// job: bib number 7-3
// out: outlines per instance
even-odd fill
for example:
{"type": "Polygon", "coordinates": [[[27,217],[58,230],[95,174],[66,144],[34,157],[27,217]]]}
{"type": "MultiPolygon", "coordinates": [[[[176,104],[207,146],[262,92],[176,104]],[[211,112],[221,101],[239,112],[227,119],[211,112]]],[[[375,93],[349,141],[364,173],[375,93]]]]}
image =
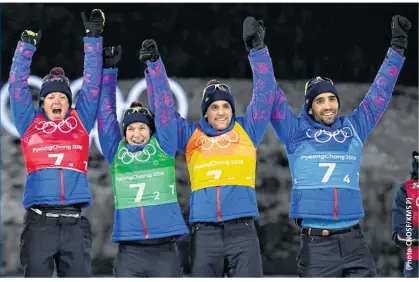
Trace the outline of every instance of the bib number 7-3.
{"type": "MultiPolygon", "coordinates": [[[[336,163],[319,163],[318,166],[321,167],[327,167],[327,169],[321,181],[323,183],[328,183],[330,179],[331,175],[332,177],[333,172],[336,167],[336,163]]],[[[348,174],[343,178],[342,182],[343,181],[347,183],[350,183],[350,178],[348,174]]]]}

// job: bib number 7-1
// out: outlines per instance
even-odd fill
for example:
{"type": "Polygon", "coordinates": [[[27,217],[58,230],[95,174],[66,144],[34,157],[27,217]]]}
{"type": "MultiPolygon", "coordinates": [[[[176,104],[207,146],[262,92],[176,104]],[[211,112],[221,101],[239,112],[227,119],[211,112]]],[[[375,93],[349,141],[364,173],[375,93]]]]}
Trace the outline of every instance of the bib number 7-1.
{"type": "MultiPolygon", "coordinates": [[[[51,158],[55,158],[55,163],[53,164],[57,166],[61,165],[61,164],[63,160],[65,155],[63,154],[65,153],[52,153],[48,154],[48,157],[51,158]]],[[[85,167],[86,171],[87,169],[87,161],[84,161],[85,167]]]]}

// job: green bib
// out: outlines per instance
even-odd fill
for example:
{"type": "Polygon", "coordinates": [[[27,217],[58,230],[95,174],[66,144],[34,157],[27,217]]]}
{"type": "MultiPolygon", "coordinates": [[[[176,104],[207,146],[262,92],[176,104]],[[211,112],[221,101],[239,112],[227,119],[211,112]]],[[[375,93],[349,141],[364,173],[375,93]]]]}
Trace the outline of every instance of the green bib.
{"type": "Polygon", "coordinates": [[[152,136],[149,142],[142,151],[136,152],[131,152],[126,148],[124,140],[120,142],[115,156],[110,168],[112,179],[115,204],[115,209],[121,209],[146,206],[177,202],[175,170],[175,158],[168,155],[161,149],[156,139],[152,136]]]}

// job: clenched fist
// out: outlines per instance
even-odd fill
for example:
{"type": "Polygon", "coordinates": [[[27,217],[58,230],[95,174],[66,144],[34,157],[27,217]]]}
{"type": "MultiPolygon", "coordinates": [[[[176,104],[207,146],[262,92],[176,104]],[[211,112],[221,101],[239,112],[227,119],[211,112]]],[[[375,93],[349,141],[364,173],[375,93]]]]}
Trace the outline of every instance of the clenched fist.
{"type": "Polygon", "coordinates": [[[21,40],[26,43],[29,43],[35,46],[40,42],[42,35],[41,31],[40,31],[37,33],[34,32],[29,30],[25,30],[21,35],[21,40]]]}
{"type": "Polygon", "coordinates": [[[410,21],[406,18],[402,16],[398,15],[392,17],[392,21],[391,26],[392,34],[391,47],[396,51],[401,54],[407,49],[408,42],[407,38],[409,38],[407,34],[411,27],[411,25],[410,21]]]}
{"type": "Polygon", "coordinates": [[[105,68],[115,68],[118,62],[120,61],[122,53],[122,49],[121,45],[117,45],[119,46],[112,46],[103,48],[103,59],[105,66],[105,68]]]}
{"type": "Polygon", "coordinates": [[[99,9],[93,9],[91,13],[90,18],[88,21],[84,12],[81,13],[82,20],[85,28],[86,33],[88,37],[98,37],[102,32],[104,28],[105,22],[105,14],[99,9]]]}
{"type": "Polygon", "coordinates": [[[143,41],[139,56],[139,60],[144,63],[146,63],[147,60],[154,62],[158,60],[160,56],[156,42],[152,39],[148,39],[143,41]]]}
{"type": "Polygon", "coordinates": [[[257,21],[254,17],[248,17],[244,20],[243,25],[243,38],[246,48],[247,51],[250,52],[250,49],[258,50],[262,49],[265,45],[264,43],[264,39],[266,31],[266,29],[262,20],[257,21]]]}

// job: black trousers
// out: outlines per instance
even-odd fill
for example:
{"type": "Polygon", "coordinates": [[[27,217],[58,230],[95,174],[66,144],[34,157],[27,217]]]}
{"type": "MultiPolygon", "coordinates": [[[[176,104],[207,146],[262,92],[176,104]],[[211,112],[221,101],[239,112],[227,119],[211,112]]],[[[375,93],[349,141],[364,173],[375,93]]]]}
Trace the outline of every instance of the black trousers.
{"type": "Polygon", "coordinates": [[[115,261],[114,272],[115,277],[183,277],[183,270],[177,247],[176,242],[169,242],[171,243],[155,244],[134,244],[120,243],[115,261]]]}
{"type": "Polygon", "coordinates": [[[263,273],[259,242],[253,219],[238,219],[220,223],[197,223],[193,225],[191,244],[191,277],[223,277],[226,275],[230,277],[263,277],[263,273]]]}
{"type": "MultiPolygon", "coordinates": [[[[55,264],[58,277],[90,277],[92,273],[91,260],[89,253],[92,245],[91,234],[91,228],[87,218],[81,216],[80,218],[68,217],[47,217],[45,211],[41,216],[32,210],[28,209],[25,216],[24,223],[24,228],[21,235],[20,258],[24,271],[24,277],[52,277],[55,264]]],[[[69,214],[68,210],[62,213],[69,214]]]]}
{"type": "Polygon", "coordinates": [[[300,234],[300,250],[297,259],[297,269],[299,277],[376,277],[377,273],[374,260],[364,239],[361,229],[352,229],[351,231],[339,234],[324,236],[315,236],[304,234],[300,234]]]}

